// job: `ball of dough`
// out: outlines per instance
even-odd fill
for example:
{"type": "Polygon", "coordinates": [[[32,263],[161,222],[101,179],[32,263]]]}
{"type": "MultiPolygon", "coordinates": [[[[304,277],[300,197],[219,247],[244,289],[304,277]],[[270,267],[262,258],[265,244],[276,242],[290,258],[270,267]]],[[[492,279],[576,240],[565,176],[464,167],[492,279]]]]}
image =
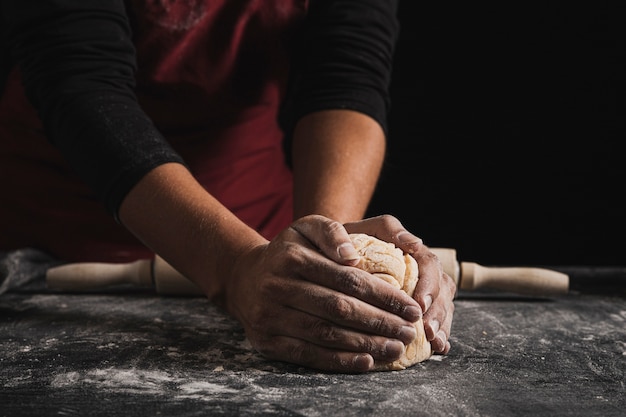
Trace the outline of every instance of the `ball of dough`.
{"type": "MultiPolygon", "coordinates": [[[[412,296],[419,278],[419,272],[417,263],[413,257],[405,253],[393,244],[366,234],[350,234],[351,239],[356,249],[361,256],[357,267],[375,275],[412,296]]],[[[430,358],[433,352],[432,348],[425,335],[423,322],[421,319],[414,324],[417,334],[416,340],[405,346],[405,353],[397,360],[390,363],[376,362],[375,370],[401,370],[430,358]]]]}

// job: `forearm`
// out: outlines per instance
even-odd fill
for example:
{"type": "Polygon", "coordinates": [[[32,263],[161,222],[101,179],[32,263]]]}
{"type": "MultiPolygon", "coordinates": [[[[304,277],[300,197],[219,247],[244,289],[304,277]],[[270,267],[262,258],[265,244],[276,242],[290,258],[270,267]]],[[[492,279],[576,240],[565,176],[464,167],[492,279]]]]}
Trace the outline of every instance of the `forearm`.
{"type": "Polygon", "coordinates": [[[267,243],[265,239],[238,219],[234,215],[202,188],[183,165],[175,163],[168,163],[160,166],[150,172],[135,185],[123,200],[119,213],[121,222],[142,241],[182,273],[196,283],[210,299],[222,304],[231,270],[238,256],[256,246],[267,243]]]}
{"type": "Polygon", "coordinates": [[[2,41],[7,43],[14,65],[18,66],[26,94],[42,121],[47,139],[58,148],[72,168],[92,189],[112,215],[116,215],[121,200],[135,182],[153,168],[167,162],[183,162],[181,157],[175,152],[140,106],[134,92],[136,67],[135,49],[130,23],[126,14],[126,6],[124,0],[96,1],[70,0],[42,1],[3,0],[0,7],[0,22],[4,30],[2,41]]]}
{"type": "Polygon", "coordinates": [[[380,125],[370,117],[358,112],[347,110],[328,110],[310,114],[301,119],[296,126],[293,139],[294,193],[294,213],[296,219],[308,214],[320,214],[342,222],[358,220],[364,216],[377,184],[384,159],[386,146],[384,133],[380,125]]]}
{"type": "Polygon", "coordinates": [[[390,99],[388,88],[390,83],[394,49],[399,29],[396,14],[397,0],[342,0],[329,2],[311,2],[304,33],[304,41],[294,62],[292,84],[285,111],[286,129],[292,139],[292,162],[295,177],[294,212],[296,219],[308,214],[321,214],[342,222],[358,220],[364,216],[376,186],[385,155],[385,138],[390,99]]]}

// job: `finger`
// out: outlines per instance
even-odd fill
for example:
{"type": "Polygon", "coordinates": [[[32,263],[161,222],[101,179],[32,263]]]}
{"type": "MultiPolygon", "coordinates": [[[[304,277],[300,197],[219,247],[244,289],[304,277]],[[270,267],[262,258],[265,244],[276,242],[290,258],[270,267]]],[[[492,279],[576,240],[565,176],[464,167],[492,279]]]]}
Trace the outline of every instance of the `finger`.
{"type": "Polygon", "coordinates": [[[266,341],[256,348],[262,355],[270,359],[290,362],[299,365],[327,372],[348,373],[360,373],[370,371],[374,369],[374,359],[369,353],[343,351],[331,349],[306,342],[300,339],[282,336],[276,336],[266,341]]]}
{"type": "Polygon", "coordinates": [[[293,230],[309,241],[312,245],[319,249],[324,255],[338,263],[346,265],[356,265],[360,257],[351,240],[348,233],[342,224],[338,222],[319,215],[310,215],[297,220],[289,228],[293,230]]]}
{"type": "Polygon", "coordinates": [[[445,288],[447,289],[446,300],[449,300],[446,309],[447,313],[441,328],[440,332],[438,332],[437,336],[440,337],[444,347],[442,351],[437,351],[438,353],[447,354],[451,348],[450,339],[452,325],[454,316],[455,306],[452,300],[453,300],[456,294],[457,288],[456,284],[452,278],[450,278],[445,288]],[[439,333],[443,331],[443,334],[439,333]],[[443,338],[445,335],[445,339],[443,338]]]}
{"type": "Polygon", "coordinates": [[[441,298],[436,299],[432,306],[424,316],[424,325],[426,337],[431,344],[435,352],[440,353],[445,353],[449,347],[448,339],[449,339],[455,306],[452,301],[452,297],[449,293],[449,287],[445,286],[441,298]]]}
{"type": "MultiPolygon", "coordinates": [[[[398,359],[405,349],[405,343],[397,339],[384,337],[340,326],[333,322],[297,310],[285,309],[281,314],[273,319],[265,330],[265,334],[273,336],[284,336],[299,339],[313,344],[320,347],[341,351],[367,353],[371,355],[374,359],[386,362],[391,362],[398,359]]],[[[412,333],[410,340],[415,339],[415,332],[407,329],[403,333],[412,333]]],[[[403,335],[404,339],[409,339],[408,335],[403,335]]]]}
{"type": "Polygon", "coordinates": [[[452,307],[448,307],[446,317],[439,332],[436,335],[435,339],[439,339],[438,347],[443,345],[442,349],[435,349],[435,352],[443,354],[447,354],[451,347],[450,341],[451,328],[453,320],[454,310],[454,306],[452,303],[452,307]]]}
{"type": "MultiPolygon", "coordinates": [[[[324,334],[319,335],[315,328],[321,319],[329,324],[322,328],[329,331],[328,325],[339,326],[348,331],[353,335],[355,331],[399,340],[406,344],[412,342],[417,336],[413,322],[404,319],[356,298],[315,284],[302,282],[292,290],[286,305],[300,313],[297,322],[292,319],[293,313],[286,322],[283,316],[279,319],[281,323],[275,332],[280,332],[280,329],[287,328],[291,334],[299,333],[302,328],[311,328],[310,339],[304,334],[300,337],[318,343],[319,339],[325,339],[324,334]],[[303,318],[302,313],[305,317],[314,317],[314,323],[303,318]]],[[[352,341],[346,345],[324,344],[324,346],[350,348],[352,341]]],[[[344,335],[346,331],[339,334],[344,335]]]]}
{"type": "Polygon", "coordinates": [[[396,217],[387,214],[369,218],[356,222],[346,223],[344,226],[349,233],[365,233],[376,237],[382,240],[392,243],[397,247],[401,249],[406,253],[412,254],[418,252],[423,245],[423,241],[418,237],[407,231],[402,224],[396,217]]]}
{"type": "Polygon", "coordinates": [[[442,285],[447,285],[451,278],[444,272],[442,264],[435,254],[427,246],[423,246],[413,255],[419,265],[419,279],[415,290],[413,296],[423,308],[424,314],[428,311],[434,300],[439,297],[442,285]]]}
{"type": "MultiPolygon", "coordinates": [[[[337,292],[325,292],[323,297],[319,297],[312,289],[306,292],[296,286],[307,281],[316,285],[317,291],[322,291],[322,287],[353,297],[364,302],[359,304],[362,308],[355,313],[356,321],[363,323],[363,317],[368,317],[369,311],[365,312],[365,303],[379,308],[411,322],[419,320],[422,316],[422,308],[411,296],[373,275],[355,267],[339,265],[335,262],[319,254],[306,249],[300,245],[291,249],[306,252],[298,256],[289,257],[291,262],[297,262],[299,265],[291,265],[293,271],[298,271],[298,276],[302,281],[293,281],[294,286],[290,292],[290,297],[285,297],[286,302],[298,309],[297,305],[309,305],[309,313],[326,317],[341,314],[341,303],[337,303],[337,292]],[[290,300],[298,300],[297,304],[290,300]]],[[[285,288],[275,288],[276,291],[281,291],[285,288]]],[[[286,285],[283,281],[280,285],[286,285]]]]}

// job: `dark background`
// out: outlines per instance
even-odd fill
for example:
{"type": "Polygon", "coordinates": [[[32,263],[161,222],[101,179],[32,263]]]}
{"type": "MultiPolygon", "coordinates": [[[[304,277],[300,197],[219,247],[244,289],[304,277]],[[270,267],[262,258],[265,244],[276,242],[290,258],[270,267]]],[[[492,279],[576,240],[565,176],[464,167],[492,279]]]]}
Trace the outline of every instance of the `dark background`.
{"type": "Polygon", "coordinates": [[[430,246],[456,247],[460,260],[489,265],[626,265],[626,220],[624,151],[625,39],[624,10],[619,1],[531,5],[526,2],[503,6],[483,6],[404,0],[400,2],[401,35],[396,52],[392,92],[389,152],[383,175],[369,214],[392,213],[430,246]]]}

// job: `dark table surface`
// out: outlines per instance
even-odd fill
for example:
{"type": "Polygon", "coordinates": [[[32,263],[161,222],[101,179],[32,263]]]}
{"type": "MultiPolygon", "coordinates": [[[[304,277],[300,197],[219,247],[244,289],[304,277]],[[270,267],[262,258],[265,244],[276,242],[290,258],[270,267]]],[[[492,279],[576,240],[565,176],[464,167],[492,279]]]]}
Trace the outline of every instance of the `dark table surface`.
{"type": "Polygon", "coordinates": [[[436,356],[407,370],[354,375],[322,373],[284,363],[269,361],[252,351],[239,324],[202,298],[160,296],[144,292],[118,292],[102,294],[67,294],[44,292],[9,292],[0,296],[0,415],[139,416],[273,415],[282,416],[492,416],[515,415],[557,416],[626,416],[626,269],[615,269],[603,274],[597,269],[569,269],[594,285],[573,281],[570,294],[549,298],[534,298],[502,293],[460,293],[457,300],[451,352],[446,356],[436,356]]]}

